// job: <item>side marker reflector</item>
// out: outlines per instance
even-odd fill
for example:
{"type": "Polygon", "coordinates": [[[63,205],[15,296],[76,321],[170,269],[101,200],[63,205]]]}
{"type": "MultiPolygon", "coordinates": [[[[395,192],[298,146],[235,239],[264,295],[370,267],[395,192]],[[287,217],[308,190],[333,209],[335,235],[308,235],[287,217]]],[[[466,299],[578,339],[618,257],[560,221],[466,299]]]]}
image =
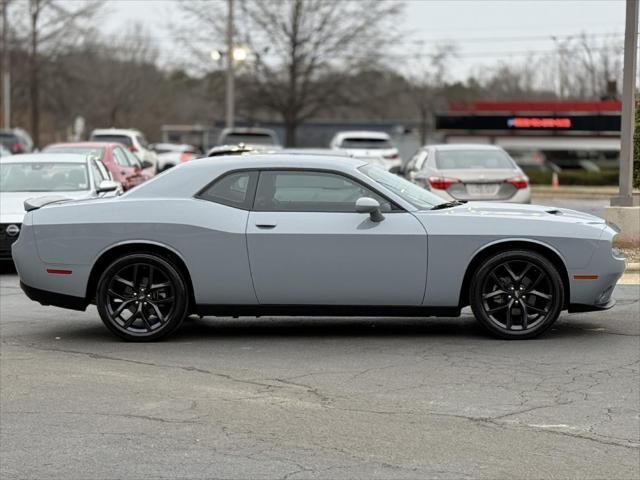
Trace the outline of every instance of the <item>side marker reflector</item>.
{"type": "Polygon", "coordinates": [[[596,280],[600,277],[597,275],[574,275],[574,279],[579,280],[596,280]]]}
{"type": "Polygon", "coordinates": [[[52,274],[64,275],[68,275],[72,274],[72,271],[70,270],[58,269],[46,269],[47,273],[52,274]]]}

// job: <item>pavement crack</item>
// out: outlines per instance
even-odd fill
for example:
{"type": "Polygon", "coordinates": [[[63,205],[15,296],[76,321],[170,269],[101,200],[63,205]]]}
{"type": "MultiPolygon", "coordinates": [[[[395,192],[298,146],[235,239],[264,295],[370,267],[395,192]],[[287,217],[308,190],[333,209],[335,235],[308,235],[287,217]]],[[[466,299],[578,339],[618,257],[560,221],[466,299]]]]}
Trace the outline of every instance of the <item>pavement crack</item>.
{"type": "Polygon", "coordinates": [[[269,388],[272,388],[274,385],[247,379],[238,378],[228,374],[213,371],[192,366],[170,365],[118,357],[90,352],[56,348],[50,348],[32,344],[26,344],[18,343],[14,345],[30,348],[42,351],[46,351],[86,356],[93,359],[114,361],[159,368],[173,369],[177,369],[189,372],[194,372],[214,376],[238,383],[269,388]]]}

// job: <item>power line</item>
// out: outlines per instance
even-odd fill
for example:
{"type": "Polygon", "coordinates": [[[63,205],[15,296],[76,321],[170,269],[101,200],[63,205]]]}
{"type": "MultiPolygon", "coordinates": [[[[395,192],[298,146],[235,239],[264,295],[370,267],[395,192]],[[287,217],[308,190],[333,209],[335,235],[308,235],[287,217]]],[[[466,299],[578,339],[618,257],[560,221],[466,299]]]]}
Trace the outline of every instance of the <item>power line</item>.
{"type": "Polygon", "coordinates": [[[551,40],[553,36],[557,39],[601,38],[610,37],[618,37],[622,38],[625,32],[612,32],[610,33],[604,33],[582,34],[581,33],[561,35],[510,36],[490,37],[462,38],[446,37],[438,37],[419,39],[407,40],[407,43],[418,44],[423,44],[433,42],[443,42],[460,43],[471,42],[475,43],[484,42],[500,42],[504,41],[513,42],[527,41],[544,40],[551,40]]]}

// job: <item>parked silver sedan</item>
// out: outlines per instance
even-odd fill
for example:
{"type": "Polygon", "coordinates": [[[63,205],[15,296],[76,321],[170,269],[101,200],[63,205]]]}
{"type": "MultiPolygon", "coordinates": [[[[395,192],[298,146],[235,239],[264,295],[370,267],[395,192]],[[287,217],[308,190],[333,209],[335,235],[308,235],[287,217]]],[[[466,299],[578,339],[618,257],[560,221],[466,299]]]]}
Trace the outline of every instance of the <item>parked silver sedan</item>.
{"type": "Polygon", "coordinates": [[[403,169],[408,179],[446,200],[501,201],[515,203],[531,203],[531,194],[528,177],[524,173],[503,149],[497,146],[477,144],[445,144],[426,146],[420,149],[403,169]]]}
{"type": "Polygon", "coordinates": [[[345,157],[286,153],[219,157],[184,163],[116,198],[54,203],[30,201],[19,239],[12,248],[22,287],[29,297],[41,303],[82,310],[94,302],[104,323],[114,333],[127,340],[155,340],[175,331],[188,314],[232,316],[257,315],[458,316],[463,307],[470,304],[477,318],[490,333],[505,338],[530,338],[547,331],[563,310],[586,311],[613,307],[612,291],[625,266],[625,259],[611,247],[616,230],[597,217],[565,209],[513,204],[442,202],[441,198],[373,164],[345,157]]]}

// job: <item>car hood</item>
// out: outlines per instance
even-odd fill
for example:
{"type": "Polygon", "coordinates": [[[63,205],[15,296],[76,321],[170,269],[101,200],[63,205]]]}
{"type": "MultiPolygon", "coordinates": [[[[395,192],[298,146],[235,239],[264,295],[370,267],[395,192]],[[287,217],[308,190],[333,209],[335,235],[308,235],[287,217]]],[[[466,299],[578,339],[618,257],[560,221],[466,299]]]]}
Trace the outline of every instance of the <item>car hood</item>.
{"type": "Polygon", "coordinates": [[[66,197],[70,199],[83,199],[91,197],[89,191],[74,191],[72,192],[0,192],[0,223],[21,223],[25,214],[24,201],[30,198],[46,196],[53,194],[66,197]]]}
{"type": "MultiPolygon", "coordinates": [[[[544,206],[542,205],[529,205],[505,203],[473,202],[469,202],[462,205],[436,211],[441,213],[463,216],[485,217],[489,218],[524,219],[547,219],[552,221],[573,223],[577,224],[606,225],[606,220],[593,215],[569,209],[544,206]]],[[[434,211],[421,212],[426,213],[434,211]]]]}

